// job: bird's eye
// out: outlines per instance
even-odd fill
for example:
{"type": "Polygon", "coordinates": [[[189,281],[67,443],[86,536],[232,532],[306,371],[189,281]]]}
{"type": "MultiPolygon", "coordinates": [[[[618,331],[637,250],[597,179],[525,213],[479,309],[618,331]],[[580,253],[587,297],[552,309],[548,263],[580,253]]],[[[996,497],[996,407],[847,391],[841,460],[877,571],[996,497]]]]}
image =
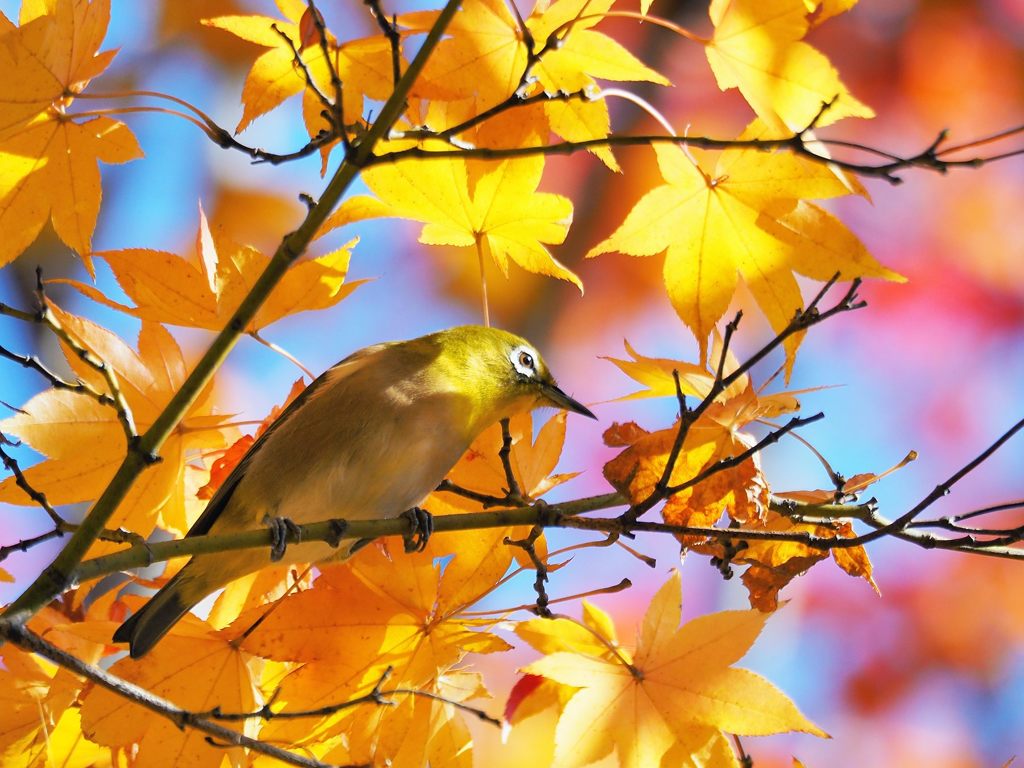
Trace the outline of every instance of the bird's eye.
{"type": "Polygon", "coordinates": [[[509,357],[510,361],[518,374],[522,377],[529,379],[533,379],[537,377],[536,363],[536,359],[532,351],[528,347],[521,346],[511,350],[509,357]]]}

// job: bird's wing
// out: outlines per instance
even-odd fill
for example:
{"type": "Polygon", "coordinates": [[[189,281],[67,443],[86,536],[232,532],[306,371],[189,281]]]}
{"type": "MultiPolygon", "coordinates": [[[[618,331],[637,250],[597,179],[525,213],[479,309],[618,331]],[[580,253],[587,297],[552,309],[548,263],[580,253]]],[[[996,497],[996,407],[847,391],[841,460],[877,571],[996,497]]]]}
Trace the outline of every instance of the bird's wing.
{"type": "Polygon", "coordinates": [[[319,376],[296,397],[262,435],[256,440],[213,496],[204,511],[189,530],[185,537],[199,536],[207,534],[228,504],[234,492],[243,478],[252,459],[279,426],[292,417],[320,391],[328,381],[336,382],[339,376],[346,376],[359,369],[367,359],[391,345],[390,343],[382,343],[358,350],[342,360],[319,376]]]}

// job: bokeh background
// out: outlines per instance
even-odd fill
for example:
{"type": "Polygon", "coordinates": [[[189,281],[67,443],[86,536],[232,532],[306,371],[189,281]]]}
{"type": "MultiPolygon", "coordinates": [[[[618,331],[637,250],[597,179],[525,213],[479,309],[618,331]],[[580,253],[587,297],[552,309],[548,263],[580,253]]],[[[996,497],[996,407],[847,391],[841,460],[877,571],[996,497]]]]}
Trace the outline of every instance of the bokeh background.
{"type": "MultiPolygon", "coordinates": [[[[909,277],[906,285],[867,284],[861,292],[871,306],[812,330],[799,353],[792,387],[838,386],[803,397],[805,410],[828,416],[802,432],[842,474],[883,470],[916,448],[921,458],[872,489],[887,516],[895,517],[978,452],[1024,412],[1024,159],[1019,157],[974,170],[904,172],[902,186],[868,180],[871,202],[854,197],[831,206],[883,263],[909,277]]],[[[870,547],[881,597],[825,562],[783,592],[788,599],[744,663],[780,685],[834,740],[789,735],[745,741],[758,766],[788,766],[794,754],[810,766],[914,765],[995,767],[1024,752],[1024,564],[926,551],[894,541],[870,547]]],[[[825,23],[807,38],[830,57],[853,93],[879,113],[874,121],[844,121],[822,133],[898,152],[915,152],[946,128],[956,143],[1024,123],[1024,5],[1018,0],[950,1],[862,0],[853,11],[825,23]]],[[[637,388],[600,356],[622,356],[625,337],[642,353],[694,361],[697,347],[663,295],[660,257],[636,259],[614,254],[583,262],[585,250],[607,235],[658,176],[650,150],[618,151],[625,175],[614,176],[592,156],[551,159],[541,188],[569,195],[576,204],[575,224],[555,255],[581,275],[587,292],[514,270],[508,281],[491,272],[492,318],[535,341],[567,390],[590,404],[610,400],[637,388]]],[[[143,161],[104,168],[104,203],[94,243],[96,250],[142,246],[187,253],[194,241],[200,203],[215,224],[268,251],[302,216],[297,194],[322,189],[316,158],[280,167],[251,165],[243,156],[218,149],[186,122],[159,114],[128,117],[147,155],[143,161]]],[[[333,310],[285,319],[265,333],[317,372],[360,346],[480,319],[475,255],[418,246],[416,225],[382,221],[360,225],[350,276],[376,278],[333,310]]],[[[92,90],[154,89],[187,98],[229,128],[238,120],[241,80],[259,49],[197,24],[201,17],[255,10],[273,14],[273,3],[239,0],[113,1],[113,22],[104,47],[121,49],[113,67],[92,90]]],[[[604,27],[675,84],[671,90],[640,85],[630,89],[654,103],[681,131],[725,137],[738,133],[752,115],[739,95],[719,92],[700,47],[646,24],[610,22],[604,27]]],[[[552,595],[565,595],[631,578],[633,589],[595,599],[614,615],[627,639],[650,597],[679,559],[670,541],[642,537],[634,544],[658,559],[651,570],[621,551],[587,550],[551,578],[552,595]]],[[[552,498],[604,492],[601,465],[612,455],[599,436],[612,421],[633,419],[650,428],[669,425],[676,406],[667,400],[596,404],[599,425],[572,418],[560,470],[583,472],[552,498]]],[[[250,340],[242,340],[218,380],[221,409],[261,419],[300,373],[292,364],[250,340]]],[[[953,513],[1024,496],[1024,439],[1017,438],[958,487],[935,511],[953,513]]],[[[51,277],[87,278],[79,261],[47,230],[29,252],[0,272],[0,301],[28,305],[37,264],[51,277]]],[[[682,565],[686,616],[747,605],[745,591],[694,555],[682,565]]],[[[776,490],[828,487],[827,477],[807,449],[790,440],[763,455],[768,476],[776,490]]],[[[521,764],[522,747],[539,756],[551,744],[550,723],[538,717],[501,749],[494,734],[481,733],[479,765],[521,764]]],[[[305,142],[296,99],[247,130],[248,143],[285,150],[305,142]]],[[[46,530],[46,517],[32,508],[0,506],[0,544],[46,530]]],[[[321,0],[333,29],[346,38],[373,33],[360,3],[321,0]]],[[[0,324],[0,344],[57,362],[52,341],[10,321],[0,324]]],[[[136,323],[55,286],[53,298],[133,339],[136,323]]],[[[40,379],[10,364],[0,367],[0,400],[17,407],[41,388],[40,379]]],[[[0,584],[0,601],[9,600],[55,551],[43,546],[3,564],[21,583],[0,584]]],[[[705,35],[711,30],[703,3],[656,1],[654,11],[705,35]]],[[[736,350],[753,350],[771,335],[742,294],[735,307],[747,309],[736,350]]],[[[653,120],[628,103],[613,104],[615,131],[653,130],[653,120]]],[[[507,659],[487,659],[496,712],[513,678],[507,659]]],[[[529,578],[488,601],[496,608],[531,600],[529,578]]],[[[210,336],[172,329],[194,359],[210,336]]],[[[102,262],[97,285],[112,296],[121,294],[102,262]]],[[[16,18],[18,2],[0,0],[0,10],[16,18]]],[[[577,539],[552,535],[553,547],[577,539]]],[[[763,379],[781,361],[757,371],[763,379]]]]}

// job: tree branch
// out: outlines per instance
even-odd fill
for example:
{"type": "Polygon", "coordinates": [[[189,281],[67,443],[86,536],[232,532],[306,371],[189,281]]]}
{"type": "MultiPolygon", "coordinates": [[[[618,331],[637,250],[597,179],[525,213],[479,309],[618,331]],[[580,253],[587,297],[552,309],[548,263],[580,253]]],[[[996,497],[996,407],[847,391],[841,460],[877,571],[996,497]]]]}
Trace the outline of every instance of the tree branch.
{"type": "MultiPolygon", "coordinates": [[[[858,300],[857,291],[861,283],[860,279],[853,280],[843,297],[829,309],[822,311],[818,308],[828,291],[841,277],[837,272],[830,280],[825,282],[806,308],[799,310],[786,327],[728,375],[724,375],[724,361],[728,351],[728,344],[741,318],[739,313],[727,327],[715,379],[707,394],[694,409],[687,409],[676,374],[677,397],[680,403],[680,418],[678,431],[661,477],[648,497],[641,502],[633,504],[623,515],[623,522],[636,520],[672,494],[669,483],[677,459],[690,428],[715,401],[720,394],[794,334],[799,333],[838,314],[859,309],[866,306],[866,302],[858,300]]],[[[703,474],[702,480],[727,467],[711,468],[703,474]]],[[[798,426],[791,423],[786,427],[787,432],[798,426]]]]}
{"type": "MultiPolygon", "coordinates": [[[[909,534],[905,529],[918,515],[938,500],[950,493],[952,487],[986,460],[1019,431],[1024,428],[1024,417],[1007,430],[977,456],[936,487],[916,505],[898,518],[890,522],[884,522],[879,518],[872,522],[879,523],[874,531],[852,539],[847,539],[839,546],[844,547],[860,546],[889,534],[909,534]]],[[[911,534],[912,538],[920,542],[928,541],[921,546],[940,546],[941,539],[911,534]]],[[[969,536],[960,542],[971,548],[984,546],[971,541],[969,536]]]]}
{"type": "Polygon", "coordinates": [[[482,721],[501,728],[501,721],[480,709],[429,691],[404,688],[383,689],[384,684],[391,676],[393,669],[388,667],[374,686],[371,691],[361,696],[338,703],[311,709],[289,711],[272,709],[280,688],[263,707],[252,712],[238,713],[225,713],[218,706],[196,715],[222,721],[241,721],[253,719],[261,719],[267,721],[274,719],[301,719],[313,717],[325,717],[341,711],[365,704],[375,704],[379,706],[392,706],[396,703],[387,697],[404,695],[429,699],[451,706],[473,715],[482,721]]]}
{"type": "Polygon", "coordinates": [[[14,444],[0,431],[0,461],[4,466],[14,477],[16,485],[22,489],[30,499],[42,508],[47,514],[56,527],[56,535],[61,535],[60,526],[66,522],[53,507],[49,502],[44,494],[33,487],[26,479],[17,461],[5,451],[3,446],[14,444]]]}
{"type": "Polygon", "coordinates": [[[530,532],[524,539],[514,540],[506,537],[503,542],[509,546],[519,547],[527,554],[534,566],[536,576],[534,584],[534,589],[537,595],[534,611],[538,616],[545,618],[551,618],[552,614],[548,606],[550,601],[545,585],[548,580],[548,571],[547,566],[540,557],[536,550],[535,543],[545,531],[541,525],[534,525],[530,532]]]}
{"type": "Polygon", "coordinates": [[[130,451],[110,482],[78,529],[55,559],[25,591],[0,616],[9,620],[24,621],[67,586],[70,576],[146,465],[145,456],[157,455],[164,442],[219,367],[267,298],[291,265],[304,251],[331,212],[372,155],[376,143],[384,138],[404,110],[408,93],[459,7],[459,0],[448,0],[417,54],[385,103],[378,118],[358,144],[351,147],[316,205],[312,206],[298,229],[284,238],[263,272],[172,399],[138,442],[138,450],[130,451]]]}
{"type": "MultiPolygon", "coordinates": [[[[573,529],[605,534],[631,535],[642,532],[678,536],[796,542],[821,550],[858,546],[865,539],[824,537],[802,532],[780,532],[755,529],[673,525],[658,522],[630,521],[622,517],[604,518],[581,517],[586,513],[625,506],[628,502],[620,493],[610,493],[556,504],[535,504],[488,511],[434,517],[434,533],[530,525],[551,528],[573,529]]],[[[246,549],[268,548],[267,563],[274,536],[268,528],[225,534],[197,536],[178,540],[137,544],[118,552],[82,562],[71,575],[76,583],[89,581],[109,574],[181,557],[246,549]]],[[[336,546],[342,541],[406,535],[410,532],[409,520],[397,518],[346,521],[334,519],[298,526],[287,534],[288,544],[323,540],[336,546]]],[[[859,520],[876,529],[892,525],[874,512],[873,502],[858,504],[808,504],[773,498],[771,508],[782,515],[834,520],[859,520]]],[[[967,538],[949,539],[910,531],[892,530],[891,535],[927,549],[941,548],[1010,559],[1024,559],[1024,549],[1013,548],[1011,540],[987,543],[967,538]]]]}
{"type": "MultiPolygon", "coordinates": [[[[564,155],[605,147],[651,146],[657,144],[672,144],[704,149],[757,149],[765,151],[786,149],[811,161],[836,167],[867,177],[879,178],[893,184],[902,183],[902,178],[895,174],[901,171],[914,168],[922,168],[942,173],[955,168],[974,168],[1021,154],[1024,150],[1017,150],[996,154],[965,159],[948,159],[949,152],[938,152],[933,144],[911,156],[903,157],[849,142],[816,137],[812,140],[805,139],[802,132],[789,137],[774,139],[718,139],[710,137],[649,134],[628,136],[616,135],[584,140],[556,142],[547,144],[522,147],[488,148],[481,147],[446,150],[431,150],[413,147],[373,157],[370,164],[375,165],[398,162],[411,158],[425,160],[459,157],[463,158],[495,160],[537,156],[564,155]],[[896,159],[876,164],[860,163],[819,154],[812,149],[815,144],[840,146],[878,153],[896,159]]],[[[436,138],[445,139],[445,135],[437,134],[436,138]]]]}

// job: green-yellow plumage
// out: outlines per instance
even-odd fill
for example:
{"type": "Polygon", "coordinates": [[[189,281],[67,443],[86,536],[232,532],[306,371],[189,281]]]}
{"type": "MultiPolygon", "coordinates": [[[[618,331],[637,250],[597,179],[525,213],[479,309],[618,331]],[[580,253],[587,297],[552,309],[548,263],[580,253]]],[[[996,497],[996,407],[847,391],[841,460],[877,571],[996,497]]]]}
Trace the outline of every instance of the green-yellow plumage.
{"type": "MultiPolygon", "coordinates": [[[[545,404],[593,416],[585,407],[561,392],[535,347],[516,335],[493,328],[462,326],[407,341],[378,344],[354,353],[316,379],[253,446],[217,492],[188,535],[218,534],[254,529],[277,517],[303,524],[334,518],[373,519],[395,517],[422,501],[435,488],[477,435],[496,421],[545,404]]],[[[129,642],[132,657],[144,655],[195,603],[232,580],[263,567],[269,561],[266,550],[247,550],[195,557],[153,599],[118,629],[113,640],[129,642]]],[[[348,554],[320,541],[290,546],[286,555],[293,562],[312,562],[348,554]]]]}

